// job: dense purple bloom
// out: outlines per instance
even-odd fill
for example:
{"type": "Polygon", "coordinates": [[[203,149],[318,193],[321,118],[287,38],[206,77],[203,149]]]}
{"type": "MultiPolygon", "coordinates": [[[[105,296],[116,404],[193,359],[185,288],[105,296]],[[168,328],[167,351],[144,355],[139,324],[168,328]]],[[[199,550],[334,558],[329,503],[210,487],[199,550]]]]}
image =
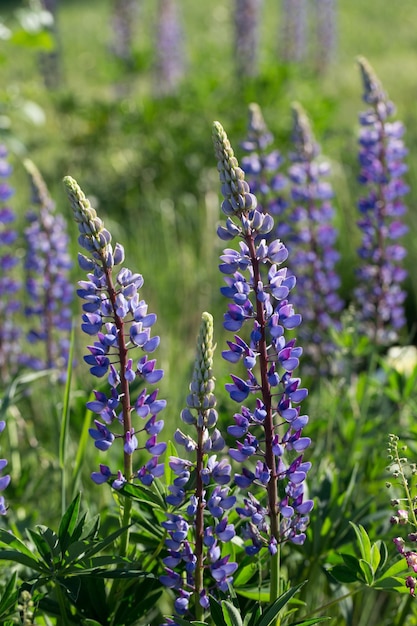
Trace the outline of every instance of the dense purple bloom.
{"type": "Polygon", "coordinates": [[[157,461],[166,448],[166,444],[157,441],[157,436],[162,429],[163,422],[155,417],[165,406],[166,402],[157,398],[158,389],[149,392],[146,386],[142,388],[136,400],[131,399],[131,383],[139,381],[146,385],[153,384],[162,378],[164,372],[155,368],[156,361],[148,358],[148,354],[154,351],[159,343],[159,337],[150,335],[157,316],[148,312],[148,306],[140,296],[139,290],[144,282],[142,276],[126,268],[115,269],[124,262],[124,250],[120,244],[111,245],[111,236],[75,181],[68,176],[64,180],[80,234],[78,243],[88,252],[86,256],[79,254],[79,261],[81,268],[88,271],[87,280],[80,281],[77,293],[83,301],[83,330],[90,336],[96,337],[96,341],[88,346],[89,354],[84,357],[92,375],[98,378],[107,377],[109,392],[94,391],[95,399],[87,403],[87,407],[98,416],[89,432],[99,450],[106,451],[116,442],[122,442],[123,470],[112,471],[107,465],[100,465],[100,472],[92,472],[92,479],[98,484],[110,482],[115,489],[121,489],[126,481],[131,482],[136,476],[143,485],[149,485],[163,473],[163,465],[157,461]],[[132,458],[135,450],[146,450],[151,459],[134,472],[132,458]],[[141,423],[134,425],[133,414],[140,418],[141,423]],[[133,356],[139,349],[142,353],[137,361],[133,356]]]}
{"type": "Polygon", "coordinates": [[[288,180],[279,170],[283,162],[283,157],[277,149],[272,150],[270,147],[273,141],[273,137],[266,125],[259,105],[252,102],[249,106],[249,114],[247,136],[245,140],[241,143],[241,147],[249,154],[241,159],[241,164],[252,193],[256,195],[258,202],[258,210],[268,213],[279,218],[276,229],[273,235],[285,238],[288,228],[282,216],[288,204],[284,197],[283,192],[288,185],[288,180]]]}
{"type": "Polygon", "coordinates": [[[169,464],[175,476],[166,499],[167,503],[176,508],[174,513],[168,513],[166,522],[161,523],[169,535],[166,541],[167,555],[164,559],[165,573],[160,579],[164,585],[176,591],[175,609],[177,614],[184,615],[189,611],[190,597],[194,595],[194,617],[202,616],[204,611],[208,607],[207,594],[214,586],[226,593],[237,565],[229,560],[228,556],[221,558],[220,543],[228,543],[235,535],[234,525],[228,522],[228,513],[237,501],[227,485],[231,477],[231,465],[224,459],[218,461],[215,452],[221,451],[226,444],[216,426],[217,421],[216,402],[212,370],[213,354],[213,320],[211,314],[203,313],[202,322],[198,339],[196,360],[186,408],[182,411],[181,418],[187,427],[193,426],[195,439],[179,430],[175,434],[174,439],[192,459],[171,456],[169,464]]]}
{"type": "Polygon", "coordinates": [[[27,215],[28,224],[24,233],[26,245],[25,265],[27,302],[25,308],[25,313],[31,327],[27,335],[30,344],[42,343],[44,347],[44,357],[27,356],[24,360],[25,364],[37,370],[47,368],[56,369],[60,374],[60,378],[64,380],[68,361],[70,336],[72,321],[71,305],[73,298],[73,289],[69,274],[72,264],[68,251],[69,241],[66,222],[63,217],[55,212],[55,206],[49,195],[44,182],[38,170],[31,162],[27,161],[25,165],[30,177],[33,194],[33,208],[27,215]]]}
{"type": "Polygon", "coordinates": [[[20,345],[19,340],[20,332],[16,319],[16,314],[20,308],[20,304],[17,295],[21,285],[16,276],[16,269],[18,262],[18,257],[13,253],[17,238],[17,234],[14,228],[15,214],[9,203],[15,191],[7,181],[12,172],[12,167],[8,161],[8,152],[5,146],[0,144],[0,271],[0,291],[1,295],[0,304],[0,378],[4,383],[16,373],[18,356],[20,351],[20,345]]]}
{"type": "Polygon", "coordinates": [[[332,187],[326,179],[330,170],[328,163],[320,159],[320,147],[315,141],[308,118],[300,105],[293,106],[293,142],[295,149],[291,155],[292,163],[287,173],[291,183],[292,209],[291,207],[292,230],[287,239],[291,247],[290,267],[297,276],[297,285],[293,295],[293,301],[298,310],[302,312],[304,322],[299,334],[305,343],[306,353],[322,371],[327,371],[329,367],[327,360],[333,348],[329,335],[330,329],[338,328],[340,313],[344,305],[338,294],[340,280],[335,268],[340,255],[335,249],[337,232],[332,223],[334,214],[331,202],[333,195],[332,187]]]}
{"type": "Polygon", "coordinates": [[[185,68],[185,64],[183,42],[183,34],[178,13],[178,8],[176,0],[159,0],[158,5],[158,18],[156,42],[155,88],[158,94],[163,95],[167,95],[175,92],[184,74],[185,68]]]}
{"type": "Polygon", "coordinates": [[[235,60],[237,73],[239,77],[250,76],[256,76],[258,72],[259,23],[260,19],[260,11],[262,0],[235,0],[234,22],[235,30],[235,60]]]}
{"type": "Polygon", "coordinates": [[[307,51],[307,23],[308,19],[307,10],[308,3],[307,0],[282,0],[282,23],[279,43],[280,57],[287,62],[299,62],[303,60],[307,51]]]}
{"type": "Polygon", "coordinates": [[[406,293],[400,286],[406,276],[402,263],[406,253],[405,248],[398,242],[407,230],[401,219],[407,210],[402,198],[409,190],[402,177],[408,168],[403,161],[407,153],[403,140],[404,128],[401,122],[388,120],[395,114],[395,107],[388,98],[373,70],[365,59],[361,58],[359,62],[364,89],[363,99],[370,107],[360,115],[359,155],[360,171],[359,182],[366,188],[365,194],[359,201],[359,211],[361,215],[358,225],[362,233],[362,242],[358,252],[362,264],[357,271],[358,285],[354,292],[359,319],[364,331],[378,344],[387,344],[396,340],[400,329],[405,325],[404,301],[406,293]]]}
{"type": "Polygon", "coordinates": [[[225,294],[232,301],[223,326],[230,329],[229,318],[239,302],[240,316],[234,332],[246,331],[247,339],[236,333],[231,350],[224,351],[223,356],[229,361],[241,360],[242,377],[232,375],[232,383],[227,388],[232,398],[238,403],[247,402],[235,416],[235,424],[228,428],[230,434],[240,439],[229,453],[235,461],[243,463],[241,474],[235,476],[236,485],[250,490],[243,507],[236,509],[245,521],[244,538],[252,542],[247,548],[248,554],[255,554],[265,545],[271,553],[276,553],[276,544],[288,540],[298,544],[304,541],[309,511],[314,503],[304,499],[304,484],[310,464],[303,461],[303,453],[311,441],[302,435],[302,429],[309,419],[301,414],[300,402],[308,395],[293,371],[297,368],[302,349],[296,346],[295,339],[286,338],[286,330],[298,327],[301,319],[287,299],[288,294],[294,286],[295,280],[281,265],[289,255],[284,245],[277,239],[268,242],[263,238],[274,229],[272,216],[258,211],[256,197],[252,194],[222,126],[216,121],[213,128],[214,143],[223,196],[222,210],[234,224],[239,236],[239,251],[226,250],[220,268],[226,276],[227,290],[225,294]],[[253,484],[267,491],[267,506],[262,506],[250,491],[253,484]],[[243,280],[248,287],[243,291],[240,287],[243,280]]]}

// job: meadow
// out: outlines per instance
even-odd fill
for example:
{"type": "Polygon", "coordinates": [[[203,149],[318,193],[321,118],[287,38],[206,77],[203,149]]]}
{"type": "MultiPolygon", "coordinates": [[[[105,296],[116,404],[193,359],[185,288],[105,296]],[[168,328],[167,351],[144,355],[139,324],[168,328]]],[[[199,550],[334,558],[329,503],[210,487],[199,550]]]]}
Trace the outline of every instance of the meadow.
{"type": "MultiPolygon", "coordinates": [[[[0,449],[0,493],[0,624],[113,626],[173,624],[256,626],[327,623],[339,626],[412,626],[417,618],[414,574],[417,570],[416,472],[417,359],[415,355],[417,308],[416,262],[417,128],[415,66],[417,6],[410,0],[393,3],[352,0],[336,4],[336,45],[326,66],[320,66],[314,34],[315,3],[310,0],[303,59],[284,62],[280,45],[285,5],[273,0],[260,1],[258,64],[253,76],[235,69],[233,1],[177,0],[182,34],[177,43],[182,77],[166,92],[157,67],[158,48],[157,25],[163,3],[136,0],[128,59],[115,54],[115,24],[111,0],[59,0],[54,26],[37,2],[3,0],[0,4],[0,133],[2,176],[15,192],[10,196],[0,187],[0,200],[14,211],[17,239],[12,241],[13,279],[22,281],[21,304],[10,318],[17,329],[8,355],[0,341],[0,449]],[[374,281],[359,273],[369,256],[357,254],[362,241],[358,203],[372,183],[363,172],[372,159],[358,159],[359,148],[372,150],[372,138],[357,139],[374,123],[357,117],[372,106],[376,97],[378,121],[392,136],[393,165],[388,174],[408,187],[401,216],[402,198],[385,199],[385,178],[375,187],[390,210],[380,232],[398,229],[405,256],[395,242],[397,278],[404,267],[404,320],[399,290],[388,301],[384,334],[375,326],[383,301],[365,321],[360,310],[374,281]],[[336,239],[326,240],[327,270],[334,272],[340,305],[323,327],[313,307],[325,297],[313,279],[303,279],[302,246],[316,235],[298,230],[291,203],[308,212],[303,185],[316,163],[331,166],[325,185],[312,204],[330,218],[336,239]],[[55,262],[54,277],[80,291],[66,306],[67,287],[60,283],[55,322],[41,310],[41,328],[65,332],[65,357],[45,356],[43,341],[35,341],[28,312],[50,270],[55,262]],[[271,138],[262,155],[277,149],[285,160],[278,170],[287,174],[284,211],[273,214],[289,258],[274,240],[267,207],[282,190],[260,185],[249,159],[268,128],[271,138]],[[367,77],[367,59],[396,109],[387,116],[404,124],[404,134],[385,124],[385,95],[361,76],[358,56],[367,77]],[[132,406],[140,418],[152,416],[143,429],[131,425],[132,406]],[[98,300],[113,323],[98,327],[98,300]],[[265,127],[248,114],[252,103],[259,105],[265,127]],[[257,211],[232,149],[263,211],[257,211]],[[287,263],[297,280],[275,271],[287,263]],[[260,416],[264,410],[272,418],[269,432],[260,416]],[[47,81],[57,60],[58,75],[53,85],[47,81]],[[52,262],[35,264],[50,249],[52,262]],[[159,397],[152,396],[149,386],[157,384],[159,397]],[[134,375],[128,355],[139,365],[134,375]],[[132,458],[139,471],[133,481],[132,458]],[[241,470],[248,458],[251,470],[241,470]]],[[[4,277],[10,269],[0,248],[4,277]]],[[[2,334],[7,310],[0,305],[2,334]]],[[[7,255],[8,238],[0,239],[7,255]]]]}

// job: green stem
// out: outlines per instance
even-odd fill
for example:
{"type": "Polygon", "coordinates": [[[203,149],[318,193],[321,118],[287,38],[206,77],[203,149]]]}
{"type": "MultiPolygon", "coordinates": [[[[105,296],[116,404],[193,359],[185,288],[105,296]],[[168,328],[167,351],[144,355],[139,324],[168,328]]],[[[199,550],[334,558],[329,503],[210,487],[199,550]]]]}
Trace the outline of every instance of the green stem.
{"type": "Polygon", "coordinates": [[[60,609],[61,618],[60,623],[59,621],[60,626],[70,626],[70,621],[69,621],[66,608],[65,601],[60,585],[57,581],[55,584],[57,598],[60,609]]]}

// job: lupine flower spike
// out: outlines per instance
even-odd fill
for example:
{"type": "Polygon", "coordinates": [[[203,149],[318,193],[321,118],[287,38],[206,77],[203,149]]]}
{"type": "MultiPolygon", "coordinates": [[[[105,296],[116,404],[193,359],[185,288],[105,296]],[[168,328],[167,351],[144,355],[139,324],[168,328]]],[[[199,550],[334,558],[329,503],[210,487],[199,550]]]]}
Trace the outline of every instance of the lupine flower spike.
{"type": "Polygon", "coordinates": [[[235,12],[234,16],[235,34],[235,54],[236,68],[238,77],[256,76],[258,72],[259,23],[260,21],[260,11],[262,0],[235,0],[235,12]]]}
{"type": "Polygon", "coordinates": [[[279,151],[268,149],[274,138],[268,129],[258,104],[252,102],[249,106],[249,119],[246,139],[241,143],[241,147],[249,154],[241,159],[241,163],[252,193],[256,195],[258,202],[258,209],[280,218],[274,235],[285,236],[286,228],[282,215],[288,205],[281,193],[288,184],[287,178],[278,171],[284,161],[279,151]]]}
{"type": "Polygon", "coordinates": [[[234,364],[241,362],[245,371],[245,377],[231,375],[232,383],[225,385],[231,398],[241,405],[228,432],[237,439],[236,448],[230,450],[229,455],[242,466],[241,472],[235,475],[235,484],[249,492],[244,499],[244,506],[236,509],[246,522],[244,537],[251,543],[245,548],[249,554],[255,554],[266,546],[271,555],[271,602],[279,594],[278,566],[279,544],[289,541],[300,545],[304,542],[308,516],[314,502],[305,498],[305,480],[311,464],[303,460],[303,455],[311,440],[301,434],[309,418],[301,413],[300,403],[307,395],[307,390],[301,387],[301,380],[292,374],[299,364],[302,349],[296,346],[296,340],[285,338],[286,331],[295,329],[301,322],[301,316],[296,313],[287,298],[296,281],[295,276],[289,276],[285,267],[281,267],[288,255],[287,249],[278,238],[267,243],[264,237],[274,229],[274,221],[272,217],[257,210],[257,200],[250,190],[225,132],[220,123],[215,122],[213,129],[214,144],[223,195],[222,211],[227,217],[225,226],[219,226],[218,235],[224,241],[240,239],[238,249],[226,248],[221,258],[220,270],[225,276],[226,286],[221,289],[223,295],[232,301],[224,318],[224,327],[234,333],[234,340],[228,342],[229,348],[221,353],[225,359],[234,364]],[[261,504],[250,491],[253,483],[266,489],[266,505],[261,504]]]}
{"type": "MultiPolygon", "coordinates": [[[[416,485],[417,467],[416,463],[411,463],[405,455],[408,446],[401,445],[397,435],[389,434],[388,447],[389,470],[393,477],[393,483],[387,482],[386,487],[394,492],[391,495],[391,504],[395,511],[390,520],[391,524],[403,529],[406,534],[406,539],[402,536],[395,537],[393,541],[400,555],[406,560],[408,567],[417,573],[417,494],[416,485]],[[406,546],[406,542],[414,545],[414,549],[410,549],[406,546]]],[[[405,584],[413,598],[416,594],[417,578],[410,575],[405,579],[405,584]]]]}
{"type": "Polygon", "coordinates": [[[35,165],[30,161],[25,161],[25,166],[31,180],[33,209],[27,213],[26,219],[29,223],[24,233],[26,245],[25,267],[27,303],[25,307],[25,314],[32,326],[26,337],[32,345],[41,343],[44,347],[44,357],[29,356],[24,359],[24,364],[36,370],[47,368],[56,369],[59,373],[60,381],[65,379],[69,353],[69,345],[72,322],[71,304],[73,299],[73,288],[69,275],[72,264],[68,251],[69,243],[66,220],[55,211],[55,205],[51,198],[41,175],[35,165]]]}
{"type": "Polygon", "coordinates": [[[17,295],[20,289],[20,282],[15,275],[15,269],[18,263],[18,258],[13,252],[13,248],[16,244],[17,234],[13,226],[15,219],[15,214],[9,203],[10,198],[14,195],[14,190],[7,181],[12,172],[12,167],[8,161],[8,152],[5,146],[0,144],[0,270],[0,291],[1,295],[0,304],[0,379],[4,384],[11,379],[17,370],[20,344],[19,339],[21,333],[16,322],[16,314],[20,308],[20,304],[17,295]]]}
{"type": "Polygon", "coordinates": [[[181,418],[187,429],[193,428],[193,437],[178,429],[174,436],[175,442],[185,448],[185,457],[170,457],[169,464],[176,477],[169,489],[170,493],[166,498],[167,502],[175,507],[175,512],[169,513],[167,521],[162,523],[168,532],[166,544],[168,555],[164,560],[166,571],[161,580],[166,586],[176,591],[175,610],[178,615],[185,615],[189,610],[189,603],[194,595],[194,618],[201,619],[209,606],[208,593],[216,587],[226,594],[237,566],[221,546],[235,536],[234,526],[228,522],[228,511],[234,506],[236,499],[229,491],[231,465],[225,460],[217,461],[217,453],[224,448],[225,442],[216,426],[218,417],[215,409],[214,380],[212,371],[213,353],[213,317],[208,313],[203,313],[192,380],[186,408],[181,412],[181,418]]]}
{"type": "Polygon", "coordinates": [[[293,144],[295,149],[291,155],[292,164],[287,173],[291,183],[293,233],[287,238],[291,245],[290,267],[297,276],[297,286],[292,297],[295,305],[302,314],[304,322],[299,334],[306,346],[306,353],[315,366],[324,373],[329,370],[329,357],[333,347],[329,335],[330,329],[337,329],[339,325],[338,319],[344,304],[338,294],[340,280],[335,268],[339,255],[335,248],[337,232],[332,223],[334,212],[331,203],[333,192],[331,185],[325,180],[331,170],[329,164],[319,158],[320,148],[314,137],[307,115],[299,103],[292,106],[293,122],[293,144]]]}
{"type": "Polygon", "coordinates": [[[363,83],[363,99],[369,107],[359,118],[362,129],[359,136],[360,183],[365,187],[366,193],[359,201],[360,218],[358,225],[362,232],[362,242],[358,252],[362,265],[357,272],[359,285],[354,292],[361,327],[376,344],[384,345],[394,342],[398,336],[398,332],[405,324],[404,302],[406,293],[400,286],[407,274],[402,265],[407,250],[397,242],[408,230],[401,220],[407,209],[402,198],[409,190],[402,178],[408,167],[402,162],[407,153],[403,141],[404,127],[400,121],[388,121],[395,113],[395,106],[389,99],[376,75],[365,58],[358,59],[363,83]]]}
{"type": "MultiPolygon", "coordinates": [[[[77,293],[83,300],[82,330],[91,337],[96,337],[96,341],[88,347],[89,355],[84,357],[92,375],[98,378],[107,377],[109,392],[94,391],[95,400],[87,403],[87,407],[98,416],[89,432],[98,449],[105,452],[117,441],[121,444],[123,452],[123,468],[112,469],[107,465],[101,464],[99,470],[91,475],[94,482],[100,484],[109,482],[116,489],[121,489],[126,482],[132,482],[136,477],[143,485],[149,485],[163,473],[163,465],[157,461],[166,448],[166,443],[158,443],[157,437],[163,427],[163,421],[157,418],[166,404],[165,400],[158,399],[158,389],[149,391],[144,386],[135,400],[131,398],[130,387],[135,380],[152,386],[163,378],[163,371],[156,368],[156,359],[148,359],[148,354],[153,353],[159,344],[159,336],[151,336],[151,329],[156,321],[156,315],[148,312],[148,306],[140,296],[139,290],[144,282],[142,276],[124,267],[116,271],[116,267],[124,263],[124,248],[118,243],[113,247],[111,243],[111,235],[75,181],[67,176],[64,181],[75,219],[78,224],[80,235],[78,240],[81,247],[87,251],[87,255],[78,254],[80,268],[88,272],[86,280],[80,281],[77,293]],[[150,454],[150,459],[138,469],[133,469],[133,455],[138,449],[150,454]],[[136,361],[133,353],[139,349],[142,354],[136,361]],[[141,418],[139,424],[135,423],[133,416],[141,418]]],[[[123,525],[129,525],[131,500],[127,497],[124,508],[123,525]]]]}

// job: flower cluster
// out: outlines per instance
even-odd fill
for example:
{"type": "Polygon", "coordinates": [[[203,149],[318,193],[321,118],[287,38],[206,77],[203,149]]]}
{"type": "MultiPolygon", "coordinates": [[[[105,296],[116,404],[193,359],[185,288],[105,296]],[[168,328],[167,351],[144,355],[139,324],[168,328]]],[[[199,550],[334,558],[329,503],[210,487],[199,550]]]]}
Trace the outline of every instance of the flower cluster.
{"type": "Polygon", "coordinates": [[[32,162],[24,161],[31,181],[33,209],[26,216],[29,224],[24,231],[24,236],[26,245],[25,262],[27,304],[24,311],[32,327],[26,336],[31,344],[42,343],[45,349],[45,358],[29,357],[23,358],[26,365],[36,370],[47,368],[56,369],[60,374],[61,380],[65,379],[69,353],[70,333],[72,324],[71,313],[71,305],[73,298],[73,287],[69,276],[72,265],[69,253],[69,241],[66,222],[63,217],[55,212],[55,207],[40,173],[32,162]]]}
{"type": "Polygon", "coordinates": [[[284,197],[281,193],[288,184],[287,178],[278,171],[283,162],[282,154],[276,149],[270,151],[269,147],[273,141],[273,137],[266,124],[259,105],[252,102],[249,106],[249,114],[247,136],[240,146],[249,154],[241,159],[241,163],[252,193],[256,195],[258,202],[258,210],[269,213],[279,218],[274,234],[280,237],[285,237],[288,231],[286,223],[281,217],[288,205],[284,197]]]}
{"type": "Polygon", "coordinates": [[[161,95],[166,95],[174,92],[183,76],[185,63],[184,59],[183,40],[183,35],[178,13],[178,8],[175,0],[159,0],[158,5],[158,21],[156,51],[157,53],[155,83],[157,92],[161,95]]]}
{"type": "MultiPolygon", "coordinates": [[[[390,518],[391,524],[407,528],[412,531],[407,533],[407,538],[408,542],[417,544],[417,494],[415,491],[416,484],[413,480],[417,474],[417,465],[414,463],[410,463],[406,456],[403,456],[408,447],[402,445],[399,449],[399,437],[390,433],[388,441],[388,457],[390,464],[388,468],[396,484],[394,485],[389,481],[386,486],[390,489],[398,487],[404,497],[397,497],[394,495],[391,499],[391,504],[396,512],[390,518]]],[[[417,574],[417,549],[413,550],[407,549],[405,540],[400,536],[392,539],[400,555],[406,560],[408,566],[417,574]]],[[[410,575],[405,580],[406,587],[408,587],[412,596],[416,596],[417,578],[410,575]]]]}
{"type": "Polygon", "coordinates": [[[240,77],[249,76],[256,76],[258,72],[259,21],[260,8],[262,0],[235,0],[234,22],[235,30],[235,55],[237,75],[240,77]]]}
{"type": "Polygon", "coordinates": [[[308,118],[299,103],[292,106],[293,118],[293,140],[294,150],[291,155],[292,164],[287,172],[291,183],[293,233],[289,234],[292,254],[290,266],[297,275],[297,287],[293,296],[293,302],[302,313],[304,322],[299,335],[306,343],[306,352],[315,364],[320,366],[325,372],[328,368],[326,359],[332,350],[332,344],[329,338],[329,329],[337,328],[339,315],[344,305],[338,294],[340,280],[335,267],[340,255],[334,248],[337,232],[332,223],[334,212],[331,203],[333,192],[331,185],[325,179],[330,170],[329,164],[319,159],[320,147],[315,141],[308,118]]]}
{"type": "Polygon", "coordinates": [[[177,614],[184,615],[188,609],[190,598],[194,595],[195,617],[199,617],[209,606],[208,592],[214,585],[226,594],[237,566],[220,546],[230,541],[235,535],[234,525],[228,522],[228,512],[236,502],[227,485],[230,481],[231,466],[225,459],[217,461],[217,453],[223,450],[225,442],[216,426],[218,417],[215,409],[214,382],[212,371],[213,351],[213,320],[211,314],[203,313],[192,380],[186,408],[180,413],[183,423],[194,430],[194,438],[178,429],[174,436],[175,442],[184,448],[187,458],[170,456],[169,465],[176,477],[169,489],[170,493],[166,498],[167,503],[175,507],[175,512],[168,513],[166,521],[162,523],[168,534],[166,545],[169,555],[163,560],[167,570],[161,578],[162,583],[177,592],[175,607],[177,614]]]}
{"type": "Polygon", "coordinates": [[[165,400],[158,399],[158,390],[149,391],[143,386],[135,401],[131,400],[130,386],[135,381],[153,385],[163,378],[163,371],[156,368],[156,359],[148,359],[148,354],[153,353],[159,344],[159,336],[151,336],[151,329],[156,321],[156,315],[148,312],[148,305],[140,297],[139,290],[143,284],[143,276],[123,267],[115,273],[115,268],[124,262],[124,248],[118,243],[113,247],[111,243],[111,236],[77,184],[71,177],[65,177],[64,182],[80,232],[79,243],[89,255],[78,254],[80,268],[88,272],[87,279],[79,282],[78,296],[83,299],[82,330],[88,335],[97,339],[88,348],[89,354],[84,357],[92,375],[99,378],[107,376],[110,392],[94,391],[95,399],[87,403],[87,407],[98,416],[89,432],[99,450],[107,451],[117,439],[123,443],[123,470],[112,471],[108,465],[100,465],[99,472],[92,472],[92,479],[98,484],[110,482],[115,489],[123,488],[124,483],[136,477],[147,486],[163,472],[163,465],[157,461],[166,448],[166,443],[158,443],[157,437],[165,424],[157,417],[166,404],[165,400]],[[137,450],[145,450],[151,457],[141,468],[133,472],[132,454],[137,450]],[[140,348],[143,354],[135,363],[131,355],[136,348],[140,348]],[[133,425],[132,412],[143,421],[139,428],[133,425]],[[140,433],[146,441],[141,445],[138,439],[140,433]]]}
{"type": "Polygon", "coordinates": [[[287,298],[296,281],[281,264],[287,259],[288,251],[279,238],[266,243],[265,236],[273,230],[274,222],[272,216],[258,211],[256,197],[252,194],[222,126],[216,121],[213,128],[214,143],[223,196],[222,211],[227,217],[225,226],[219,226],[218,235],[224,241],[240,238],[238,250],[227,247],[221,257],[220,271],[225,275],[226,286],[221,289],[223,295],[232,300],[224,317],[224,328],[236,334],[222,355],[228,361],[234,364],[241,362],[246,372],[245,379],[232,374],[232,383],[225,385],[231,398],[239,404],[256,395],[254,404],[242,406],[234,416],[234,424],[228,427],[229,434],[237,439],[236,447],[228,452],[236,462],[243,464],[241,472],[235,476],[235,483],[243,489],[250,489],[253,484],[266,488],[267,503],[264,507],[250,492],[244,500],[244,506],[237,509],[241,517],[246,521],[245,536],[252,544],[246,547],[249,555],[257,552],[266,545],[273,556],[277,553],[277,544],[288,540],[300,544],[304,542],[309,512],[314,504],[305,497],[305,480],[311,464],[303,460],[303,455],[311,440],[301,434],[309,418],[301,413],[300,404],[307,395],[307,390],[301,387],[301,380],[292,374],[299,364],[302,348],[296,346],[296,340],[285,338],[285,332],[299,326],[301,318],[294,310],[287,298]],[[248,339],[242,338],[239,333],[248,325],[248,339]]]}
{"type": "Polygon", "coordinates": [[[359,285],[354,292],[359,316],[364,330],[377,343],[383,345],[395,341],[399,331],[405,324],[404,306],[405,292],[400,286],[406,275],[402,262],[406,254],[406,249],[397,242],[407,231],[407,227],[400,221],[406,210],[403,197],[409,189],[402,178],[408,167],[402,162],[407,152],[403,142],[404,127],[400,121],[387,121],[396,112],[393,103],[389,100],[373,70],[365,59],[360,58],[359,62],[364,88],[363,99],[369,107],[359,118],[362,127],[359,138],[360,183],[366,187],[366,195],[360,199],[358,206],[361,216],[358,225],[362,233],[362,241],[358,254],[363,264],[357,271],[359,285]]]}
{"type": "Polygon", "coordinates": [[[17,297],[20,285],[14,274],[18,259],[17,255],[12,253],[17,239],[17,234],[12,225],[15,220],[15,214],[8,202],[15,192],[7,181],[13,171],[8,159],[8,151],[4,145],[0,145],[0,267],[1,271],[0,278],[0,291],[1,295],[0,306],[0,379],[4,382],[10,379],[16,370],[19,350],[19,341],[20,331],[14,319],[20,308],[20,304],[17,297]]]}

